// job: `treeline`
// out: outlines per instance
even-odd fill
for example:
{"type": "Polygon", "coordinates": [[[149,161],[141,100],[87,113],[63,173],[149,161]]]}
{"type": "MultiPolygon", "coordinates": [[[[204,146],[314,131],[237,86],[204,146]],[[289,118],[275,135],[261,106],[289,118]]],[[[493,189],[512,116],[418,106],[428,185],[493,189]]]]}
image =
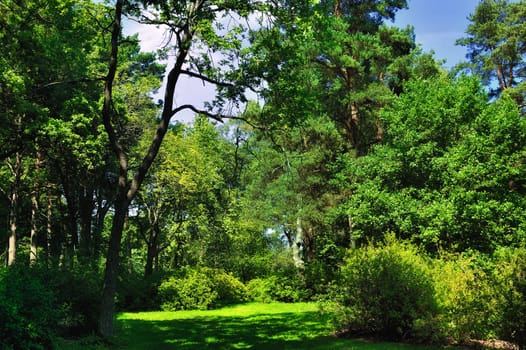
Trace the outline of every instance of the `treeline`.
{"type": "Polygon", "coordinates": [[[13,349],[52,348],[55,335],[112,335],[115,310],[207,308],[251,300],[266,301],[324,300],[335,317],[335,328],[346,334],[459,343],[472,339],[503,338],[524,346],[526,201],[525,41],[525,2],[484,0],[475,8],[465,35],[457,43],[468,47],[468,61],[447,72],[415,43],[413,29],[389,26],[397,11],[408,6],[405,0],[350,1],[282,1],[267,3],[240,1],[116,1],[112,4],[78,0],[8,1],[0,3],[0,112],[0,193],[0,215],[4,218],[0,240],[6,265],[0,271],[0,346],[13,349]],[[124,18],[167,28],[167,46],[154,53],[141,52],[137,36],[122,35],[124,18]],[[178,99],[178,91],[185,89],[183,77],[216,86],[216,97],[202,108],[178,99]],[[191,125],[173,121],[186,109],[198,114],[191,125]],[[157,102],[151,98],[162,88],[164,97],[157,102]],[[263,103],[248,102],[256,93],[263,103]]]}

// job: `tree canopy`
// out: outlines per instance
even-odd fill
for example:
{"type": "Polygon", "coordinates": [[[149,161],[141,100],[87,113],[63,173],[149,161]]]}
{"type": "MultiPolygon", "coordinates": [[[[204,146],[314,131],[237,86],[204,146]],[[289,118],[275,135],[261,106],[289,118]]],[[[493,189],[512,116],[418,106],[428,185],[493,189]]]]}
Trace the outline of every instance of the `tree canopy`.
{"type": "MultiPolygon", "coordinates": [[[[73,336],[96,333],[104,337],[112,335],[116,310],[203,308],[248,300],[292,301],[326,299],[338,303],[346,331],[364,331],[385,315],[368,298],[370,286],[384,285],[386,273],[403,288],[415,287],[402,304],[411,312],[398,312],[401,324],[391,314],[381,326],[392,337],[425,334],[437,329],[455,332],[456,340],[484,333],[463,332],[465,324],[474,325],[467,311],[484,320],[483,312],[495,312],[487,324],[477,328],[521,343],[520,319],[509,310],[524,308],[523,250],[526,240],[525,18],[525,1],[483,0],[473,9],[466,32],[456,43],[467,47],[469,60],[449,72],[417,43],[412,27],[400,28],[391,24],[397,13],[411,4],[404,0],[243,1],[239,0],[116,0],[105,2],[86,0],[7,0],[0,2],[0,204],[2,257],[6,262],[0,274],[0,313],[11,321],[0,323],[0,346],[23,339],[27,349],[38,343],[52,342],[53,335],[73,336]],[[154,52],[142,52],[138,34],[124,35],[126,20],[165,30],[164,45],[154,52]],[[213,97],[201,106],[178,100],[188,78],[214,89],[213,97]],[[452,284],[435,276],[439,267],[466,289],[448,302],[452,284]],[[420,299],[412,303],[420,285],[436,302],[420,299]],[[174,121],[183,111],[196,114],[189,123],[174,121]],[[420,305],[427,320],[416,319],[413,312],[420,305]],[[40,309],[31,310],[35,298],[46,298],[40,309]],[[488,310],[477,309],[475,299],[480,298],[488,310]],[[510,284],[514,293],[500,293],[510,284]],[[38,332],[26,324],[34,319],[38,332]]],[[[402,290],[388,285],[393,294],[402,290]]]]}

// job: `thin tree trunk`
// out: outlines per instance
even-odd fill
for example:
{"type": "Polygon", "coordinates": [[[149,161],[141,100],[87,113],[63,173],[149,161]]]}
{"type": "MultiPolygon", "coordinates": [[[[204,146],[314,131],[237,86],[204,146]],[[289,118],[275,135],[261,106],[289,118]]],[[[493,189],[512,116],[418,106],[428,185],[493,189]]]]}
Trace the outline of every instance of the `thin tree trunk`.
{"type": "Polygon", "coordinates": [[[36,188],[32,195],[31,202],[32,202],[31,215],[31,220],[30,243],[30,251],[29,255],[30,261],[30,265],[34,265],[36,263],[37,259],[37,226],[38,202],[38,193],[36,188]]]}
{"type": "Polygon", "coordinates": [[[21,179],[22,167],[21,155],[18,151],[15,156],[15,163],[10,165],[10,169],[14,177],[10,197],[10,205],[9,220],[10,234],[8,242],[8,266],[12,266],[15,262],[16,258],[17,242],[17,231],[18,217],[19,195],[20,183],[21,179]]]}
{"type": "Polygon", "coordinates": [[[94,191],[91,185],[84,187],[80,195],[79,206],[80,233],[79,252],[79,260],[83,263],[89,262],[93,255],[92,228],[92,217],[94,206],[93,193],[94,191]]]}
{"type": "Polygon", "coordinates": [[[293,260],[296,267],[296,268],[301,269],[304,267],[304,263],[302,258],[301,255],[301,245],[303,241],[304,235],[302,224],[302,220],[299,216],[296,221],[296,234],[295,239],[292,246],[293,260]]]}
{"type": "Polygon", "coordinates": [[[147,256],[145,268],[145,277],[150,277],[153,273],[153,268],[154,262],[158,255],[158,247],[159,227],[158,223],[154,223],[152,230],[152,235],[147,243],[147,256]]]}
{"type": "Polygon", "coordinates": [[[39,175],[41,163],[41,154],[37,150],[35,160],[35,172],[34,189],[31,198],[31,219],[30,242],[30,265],[34,265],[37,260],[37,229],[38,225],[37,223],[37,219],[39,208],[39,204],[40,188],[39,175]]]}

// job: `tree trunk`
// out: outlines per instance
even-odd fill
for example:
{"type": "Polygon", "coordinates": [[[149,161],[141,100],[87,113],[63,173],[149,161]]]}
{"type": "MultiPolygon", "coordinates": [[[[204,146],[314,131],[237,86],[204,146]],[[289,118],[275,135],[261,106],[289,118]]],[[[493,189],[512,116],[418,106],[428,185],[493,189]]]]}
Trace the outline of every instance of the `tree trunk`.
{"type": "MultiPolygon", "coordinates": [[[[126,153],[119,141],[111,120],[114,115],[112,98],[113,84],[116,75],[119,43],[119,39],[121,32],[121,20],[124,0],[116,0],[115,12],[111,38],[111,53],[109,62],[108,73],[105,80],[104,99],[102,114],[102,119],[111,147],[117,158],[119,166],[119,176],[117,188],[117,195],[114,206],[115,208],[106,262],[100,313],[99,318],[99,333],[105,337],[113,335],[113,322],[115,305],[114,296],[116,290],[119,252],[124,226],[125,219],[131,202],[139,189],[160,148],[163,139],[170,125],[171,118],[181,107],[174,109],[175,88],[185,62],[193,33],[190,29],[190,22],[178,37],[179,42],[178,53],[173,68],[168,73],[162,113],[158,128],[144,157],[134,177],[128,183],[128,161],[126,153]]],[[[194,11],[201,6],[195,6],[194,11]]],[[[189,13],[189,17],[194,15],[189,13]]]]}
{"type": "Polygon", "coordinates": [[[158,257],[158,243],[159,231],[159,227],[158,223],[155,223],[152,228],[152,235],[150,239],[147,243],[147,257],[145,269],[145,277],[148,277],[152,275],[153,271],[154,260],[158,257]]]}
{"type": "Polygon", "coordinates": [[[296,268],[301,269],[304,267],[304,263],[302,258],[301,255],[301,245],[303,241],[304,236],[302,224],[302,220],[299,216],[296,221],[296,234],[295,239],[292,245],[293,260],[296,268]]]}
{"type": "Polygon", "coordinates": [[[80,193],[79,208],[80,231],[79,254],[79,260],[83,263],[90,262],[93,255],[92,228],[92,216],[94,208],[94,191],[91,184],[83,188],[81,195],[80,193]]]}
{"type": "Polygon", "coordinates": [[[37,220],[39,208],[40,186],[39,180],[39,175],[41,163],[41,154],[37,150],[35,160],[35,174],[34,187],[31,199],[32,206],[31,207],[31,217],[30,246],[30,265],[34,265],[37,260],[37,239],[38,225],[37,220]]]}
{"type": "Polygon", "coordinates": [[[17,152],[15,156],[15,164],[9,164],[10,169],[14,177],[13,183],[11,188],[10,201],[9,224],[10,230],[10,234],[8,242],[8,266],[12,266],[15,262],[16,258],[17,238],[18,211],[19,199],[19,193],[22,169],[21,153],[17,152]]]}
{"type": "Polygon", "coordinates": [[[37,241],[36,243],[37,235],[37,224],[38,202],[38,194],[36,188],[31,199],[32,204],[31,213],[31,220],[30,243],[30,265],[34,265],[37,260],[37,241]]]}
{"type": "Polygon", "coordinates": [[[113,325],[115,310],[115,302],[114,297],[117,283],[119,260],[119,252],[122,235],[130,201],[126,199],[125,193],[121,193],[115,203],[115,211],[113,219],[109,244],[106,259],[103,290],[101,300],[101,305],[99,319],[99,331],[101,335],[106,337],[113,335],[113,325]]]}

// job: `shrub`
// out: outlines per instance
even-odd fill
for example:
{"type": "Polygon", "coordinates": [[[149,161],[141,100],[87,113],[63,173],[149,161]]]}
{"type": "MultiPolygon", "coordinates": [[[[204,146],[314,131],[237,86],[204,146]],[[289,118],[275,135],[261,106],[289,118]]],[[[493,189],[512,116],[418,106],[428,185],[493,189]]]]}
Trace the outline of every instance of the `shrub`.
{"type": "Polygon", "coordinates": [[[248,296],[250,300],[260,302],[271,302],[275,301],[284,302],[296,302],[308,300],[309,293],[305,288],[305,286],[300,276],[296,274],[296,277],[276,276],[271,276],[261,279],[253,279],[247,284],[248,296]]]}
{"type": "Polygon", "coordinates": [[[250,280],[247,284],[247,290],[248,298],[252,301],[265,303],[269,303],[273,301],[271,294],[272,288],[266,279],[257,278],[250,280]]]}
{"type": "Polygon", "coordinates": [[[159,290],[159,294],[161,302],[161,308],[166,311],[186,310],[190,310],[194,309],[201,310],[209,309],[217,298],[217,293],[213,291],[211,282],[205,274],[192,270],[183,277],[171,277],[167,280],[161,283],[159,290]]]}
{"type": "Polygon", "coordinates": [[[49,276],[47,272],[36,267],[30,268],[16,265],[7,269],[0,270],[0,348],[17,350],[32,349],[51,349],[55,332],[55,326],[59,319],[59,313],[56,307],[56,298],[52,291],[46,287],[45,282],[49,276]]]}
{"type": "Polygon", "coordinates": [[[337,289],[335,298],[336,304],[335,322],[337,327],[344,332],[356,335],[371,335],[384,338],[396,339],[405,338],[422,338],[427,331],[421,332],[432,326],[437,313],[437,308],[434,298],[434,290],[427,260],[419,254],[414,246],[396,240],[393,235],[388,235],[385,244],[377,247],[372,245],[359,249],[351,250],[342,268],[340,285],[337,289]]]}
{"type": "Polygon", "coordinates": [[[60,311],[60,319],[57,325],[57,332],[63,336],[83,336],[92,334],[97,331],[101,285],[101,277],[99,273],[94,272],[87,268],[80,266],[78,268],[71,270],[54,271],[53,279],[48,282],[53,289],[58,301],[57,307],[60,311]]]}
{"type": "Polygon", "coordinates": [[[164,310],[173,310],[208,309],[223,305],[243,302],[247,300],[247,294],[245,285],[234,277],[219,269],[204,268],[200,269],[189,269],[183,270],[179,276],[173,276],[160,284],[159,291],[159,295],[161,302],[161,308],[164,310]]]}
{"type": "Polygon", "coordinates": [[[502,248],[496,252],[493,280],[495,287],[496,296],[499,297],[501,314],[500,313],[499,336],[502,338],[517,343],[521,349],[526,348],[526,253],[524,248],[502,248]]]}
{"type": "Polygon", "coordinates": [[[242,303],[247,301],[247,288],[242,282],[230,274],[222,270],[210,268],[204,268],[200,270],[211,280],[212,288],[217,294],[217,299],[214,306],[218,306],[242,303]]]}
{"type": "Polygon", "coordinates": [[[447,340],[451,343],[462,343],[471,339],[487,339],[495,336],[496,315],[498,306],[494,294],[493,288],[483,267],[486,259],[475,254],[469,256],[456,256],[445,259],[433,261],[433,282],[435,286],[435,296],[439,309],[437,328],[434,334],[436,340],[447,340]]]}
{"type": "Polygon", "coordinates": [[[127,273],[121,273],[119,277],[119,282],[117,290],[117,306],[119,310],[134,311],[138,311],[159,310],[160,304],[158,293],[158,289],[161,282],[161,274],[154,274],[151,276],[145,277],[141,274],[135,273],[127,273]]]}

